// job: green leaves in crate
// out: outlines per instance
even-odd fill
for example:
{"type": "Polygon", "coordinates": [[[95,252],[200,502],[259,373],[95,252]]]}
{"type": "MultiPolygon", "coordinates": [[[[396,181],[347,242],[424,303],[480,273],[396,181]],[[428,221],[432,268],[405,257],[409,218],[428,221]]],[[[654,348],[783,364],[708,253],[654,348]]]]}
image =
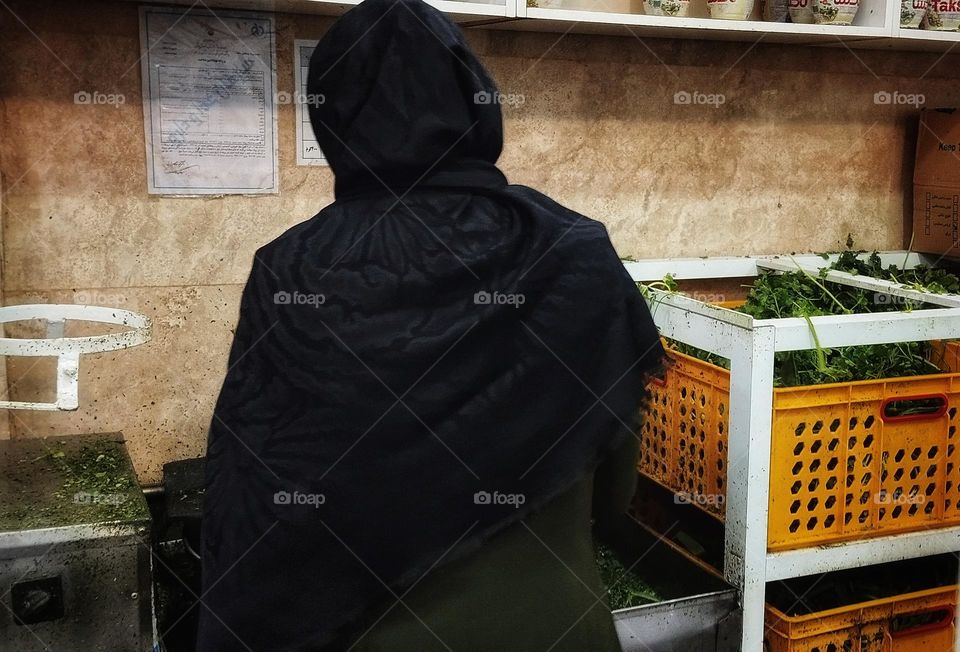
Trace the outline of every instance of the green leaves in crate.
{"type": "MultiPolygon", "coordinates": [[[[737,309],[758,319],[797,318],[806,319],[816,340],[816,331],[810,318],[827,315],[890,312],[928,308],[929,305],[903,301],[885,294],[832,282],[826,280],[827,268],[816,274],[799,269],[795,272],[774,272],[761,274],[751,286],[745,303],[737,309]]],[[[855,381],[936,373],[941,370],[929,360],[931,347],[927,341],[861,346],[776,353],[774,385],[781,387],[855,381]]],[[[936,294],[960,292],[960,279],[948,271],[921,266],[906,271],[893,265],[884,267],[878,254],[874,252],[865,260],[860,259],[856,251],[844,251],[830,269],[896,282],[917,290],[936,294]]],[[[671,341],[671,346],[681,352],[726,368],[730,365],[727,360],[681,343],[671,341]]],[[[674,291],[677,283],[669,277],[661,284],[650,284],[658,289],[674,291]]]]}

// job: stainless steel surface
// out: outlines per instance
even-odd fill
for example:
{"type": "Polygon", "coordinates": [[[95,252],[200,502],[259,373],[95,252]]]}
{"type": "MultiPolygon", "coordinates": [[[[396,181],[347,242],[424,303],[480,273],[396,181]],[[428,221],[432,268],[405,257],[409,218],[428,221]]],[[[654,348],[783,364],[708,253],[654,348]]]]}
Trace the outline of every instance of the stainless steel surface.
{"type": "Polygon", "coordinates": [[[662,602],[613,611],[613,616],[622,648],[626,652],[738,652],[740,645],[742,615],[737,591],[723,580],[699,566],[633,518],[625,516],[601,536],[615,552],[622,562],[662,598],[662,602]]]}
{"type": "Polygon", "coordinates": [[[733,588],[723,591],[715,592],[667,601],[635,608],[613,611],[616,628],[624,652],[735,652],[739,645],[739,617],[736,592],[733,588]]]}

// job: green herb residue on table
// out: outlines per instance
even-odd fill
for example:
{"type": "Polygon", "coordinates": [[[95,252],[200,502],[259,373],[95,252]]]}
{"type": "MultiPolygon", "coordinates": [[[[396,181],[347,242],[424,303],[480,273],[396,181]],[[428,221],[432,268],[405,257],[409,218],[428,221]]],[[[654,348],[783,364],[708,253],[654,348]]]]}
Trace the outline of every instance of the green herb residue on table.
{"type": "Polygon", "coordinates": [[[43,446],[41,454],[30,457],[5,460],[0,505],[0,531],[8,531],[85,524],[98,524],[147,519],[149,515],[142,495],[120,445],[112,440],[102,440],[68,448],[60,442],[43,446]]]}

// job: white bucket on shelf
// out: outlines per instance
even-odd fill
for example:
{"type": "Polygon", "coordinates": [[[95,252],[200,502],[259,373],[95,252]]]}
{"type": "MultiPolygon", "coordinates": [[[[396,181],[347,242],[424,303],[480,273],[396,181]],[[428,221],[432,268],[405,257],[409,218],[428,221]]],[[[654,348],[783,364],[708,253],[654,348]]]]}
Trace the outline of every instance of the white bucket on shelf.
{"type": "Polygon", "coordinates": [[[928,5],[928,0],[901,0],[900,27],[907,29],[918,29],[926,14],[928,5]]]}
{"type": "Polygon", "coordinates": [[[689,16],[690,0],[644,0],[643,4],[646,15],[662,16],[689,16]]]}
{"type": "Polygon", "coordinates": [[[789,15],[789,0],[763,0],[762,17],[765,22],[787,22],[789,15]]]}
{"type": "Polygon", "coordinates": [[[710,12],[710,17],[715,19],[736,20],[746,20],[752,12],[754,7],[754,0],[707,0],[707,4],[710,12]]]}
{"type": "Polygon", "coordinates": [[[791,20],[791,22],[799,24],[810,24],[814,23],[813,8],[813,0],[788,0],[788,9],[791,20]]]}
{"type": "Polygon", "coordinates": [[[852,24],[859,8],[859,0],[810,0],[814,22],[818,24],[833,25],[848,25],[852,24]]]}

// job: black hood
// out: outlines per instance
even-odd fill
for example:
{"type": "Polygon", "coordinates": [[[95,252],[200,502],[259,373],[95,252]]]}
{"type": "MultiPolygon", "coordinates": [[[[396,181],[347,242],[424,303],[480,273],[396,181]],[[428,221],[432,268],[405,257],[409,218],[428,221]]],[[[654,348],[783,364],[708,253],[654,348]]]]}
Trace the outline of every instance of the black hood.
{"type": "Polygon", "coordinates": [[[315,135],[336,176],[336,196],[340,198],[387,187],[400,194],[413,185],[451,169],[489,170],[502,151],[502,119],[497,88],[479,61],[469,49],[460,30],[436,10],[420,0],[366,0],[339,20],[318,44],[310,62],[306,92],[321,99],[310,104],[309,113],[315,135]]]}

